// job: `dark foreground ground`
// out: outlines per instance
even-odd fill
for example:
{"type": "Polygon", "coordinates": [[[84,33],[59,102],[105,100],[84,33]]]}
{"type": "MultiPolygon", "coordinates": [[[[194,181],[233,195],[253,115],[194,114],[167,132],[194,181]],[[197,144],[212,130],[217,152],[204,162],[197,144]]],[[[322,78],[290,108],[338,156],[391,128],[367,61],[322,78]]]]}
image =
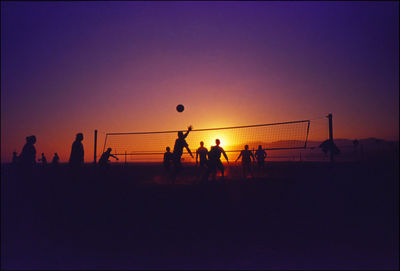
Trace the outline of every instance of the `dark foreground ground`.
{"type": "Polygon", "coordinates": [[[87,167],[79,177],[72,175],[65,166],[55,169],[38,169],[31,174],[13,169],[8,165],[2,165],[2,259],[1,264],[4,269],[119,269],[153,268],[274,269],[399,269],[398,202],[398,160],[381,160],[374,162],[329,164],[325,163],[270,163],[252,182],[238,179],[240,169],[235,166],[230,166],[226,183],[194,184],[198,169],[187,165],[177,185],[164,184],[163,169],[158,165],[146,165],[112,166],[107,175],[98,173],[94,167],[87,167]]]}

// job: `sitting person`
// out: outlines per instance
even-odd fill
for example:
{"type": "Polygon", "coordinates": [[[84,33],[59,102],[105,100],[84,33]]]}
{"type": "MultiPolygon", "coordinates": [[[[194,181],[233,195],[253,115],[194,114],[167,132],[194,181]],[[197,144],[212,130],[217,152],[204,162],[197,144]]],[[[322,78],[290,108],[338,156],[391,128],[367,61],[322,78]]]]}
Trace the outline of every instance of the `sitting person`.
{"type": "Polygon", "coordinates": [[[112,157],[116,159],[116,160],[120,160],[117,157],[111,154],[111,148],[108,148],[107,151],[102,154],[98,162],[100,167],[103,168],[109,167],[109,157],[112,157]]]}

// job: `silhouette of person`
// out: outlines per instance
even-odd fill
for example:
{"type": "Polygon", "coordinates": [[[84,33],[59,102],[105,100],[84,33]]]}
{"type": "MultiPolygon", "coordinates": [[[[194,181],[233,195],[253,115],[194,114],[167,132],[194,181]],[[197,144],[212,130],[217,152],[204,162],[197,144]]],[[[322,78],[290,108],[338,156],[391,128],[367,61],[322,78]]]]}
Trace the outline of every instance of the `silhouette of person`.
{"type": "Polygon", "coordinates": [[[12,164],[15,165],[18,163],[18,159],[17,152],[14,151],[13,154],[12,160],[12,164]]]}
{"type": "Polygon", "coordinates": [[[212,175],[212,179],[215,181],[218,168],[221,172],[222,178],[224,178],[224,167],[220,159],[221,157],[221,153],[223,154],[228,164],[229,164],[229,161],[227,156],[223,148],[219,146],[220,144],[220,140],[216,138],[216,145],[211,147],[210,151],[208,152],[208,156],[209,160],[208,161],[209,171],[212,175]]]}
{"type": "Polygon", "coordinates": [[[42,166],[45,167],[47,164],[47,160],[44,154],[45,153],[41,153],[41,158],[40,158],[37,160],[42,162],[42,166]]]}
{"type": "Polygon", "coordinates": [[[207,155],[208,151],[207,148],[204,147],[204,142],[202,141],[200,142],[200,146],[196,151],[196,167],[198,164],[198,158],[200,158],[200,165],[201,167],[205,167],[207,162],[207,155]]]}
{"type": "Polygon", "coordinates": [[[253,153],[249,150],[249,146],[247,145],[245,145],[245,149],[241,151],[241,152],[236,160],[236,161],[240,159],[240,157],[242,157],[242,161],[243,175],[244,178],[247,178],[247,174],[249,171],[251,175],[254,179],[254,176],[251,169],[251,159],[255,160],[253,153]]]}
{"type": "Polygon", "coordinates": [[[83,135],[82,133],[78,133],[77,135],[76,133],[76,138],[72,145],[71,152],[69,160],[69,164],[71,167],[72,168],[80,168],[83,166],[84,160],[84,150],[82,142],[83,140],[83,135]]]}
{"type": "Polygon", "coordinates": [[[24,167],[31,167],[36,164],[36,150],[34,146],[34,145],[36,142],[36,137],[34,135],[26,137],[26,144],[25,144],[19,157],[19,163],[24,167]]]}
{"type": "Polygon", "coordinates": [[[163,164],[163,165],[167,172],[168,171],[170,170],[170,166],[173,159],[173,155],[170,151],[170,147],[166,147],[166,152],[164,153],[163,164]]]}
{"type": "Polygon", "coordinates": [[[116,159],[116,160],[120,160],[117,157],[111,154],[111,148],[108,148],[101,156],[98,163],[101,168],[108,168],[109,166],[109,158],[112,157],[116,159]]]}
{"type": "Polygon", "coordinates": [[[259,145],[257,151],[255,153],[255,157],[257,161],[257,165],[259,169],[260,168],[264,166],[265,158],[267,157],[267,153],[263,150],[261,145],[259,145]]]}
{"type": "Polygon", "coordinates": [[[178,137],[175,142],[173,153],[173,160],[175,176],[182,168],[181,161],[181,157],[183,153],[183,148],[186,148],[191,157],[194,158],[192,153],[185,139],[188,135],[191,130],[192,130],[192,126],[189,126],[187,131],[185,134],[181,131],[178,132],[178,137]]]}
{"type": "Polygon", "coordinates": [[[58,166],[59,162],[59,157],[57,153],[54,153],[54,155],[52,161],[52,165],[54,166],[58,166]]]}

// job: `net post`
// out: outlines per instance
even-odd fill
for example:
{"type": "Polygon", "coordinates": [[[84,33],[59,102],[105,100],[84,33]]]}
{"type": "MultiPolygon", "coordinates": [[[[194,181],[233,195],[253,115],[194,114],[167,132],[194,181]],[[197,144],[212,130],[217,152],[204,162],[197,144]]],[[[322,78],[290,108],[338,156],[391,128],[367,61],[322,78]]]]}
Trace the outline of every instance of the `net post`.
{"type": "Polygon", "coordinates": [[[108,132],[105,137],[105,140],[103,148],[103,152],[104,154],[106,144],[107,142],[108,132]]]}
{"type": "Polygon", "coordinates": [[[94,162],[92,163],[96,164],[97,154],[97,129],[95,129],[94,132],[94,162]]]}
{"type": "Polygon", "coordinates": [[[334,162],[334,158],[333,145],[333,126],[332,119],[332,115],[331,113],[327,115],[329,122],[329,140],[332,147],[331,151],[330,152],[330,162],[334,162]]]}
{"type": "Polygon", "coordinates": [[[306,141],[305,139],[304,149],[306,149],[309,135],[310,125],[310,120],[308,120],[307,128],[306,141]]]}

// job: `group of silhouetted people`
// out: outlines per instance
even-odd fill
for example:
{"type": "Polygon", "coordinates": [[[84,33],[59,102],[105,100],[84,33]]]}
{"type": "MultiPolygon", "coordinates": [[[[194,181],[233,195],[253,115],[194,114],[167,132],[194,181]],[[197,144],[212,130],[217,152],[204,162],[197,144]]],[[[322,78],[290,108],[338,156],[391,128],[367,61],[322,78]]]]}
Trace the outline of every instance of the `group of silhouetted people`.
{"type": "MultiPolygon", "coordinates": [[[[216,145],[211,147],[209,151],[205,146],[203,141],[200,142],[200,146],[196,151],[196,165],[204,169],[202,179],[207,181],[211,174],[212,180],[216,179],[217,172],[220,171],[223,179],[225,169],[220,157],[223,155],[229,165],[229,160],[225,151],[220,145],[220,139],[215,140],[216,145]]],[[[189,126],[187,132],[178,131],[178,137],[175,141],[174,147],[172,153],[170,147],[166,147],[166,151],[164,154],[163,164],[165,169],[171,173],[171,179],[173,182],[182,168],[181,160],[182,158],[184,147],[193,159],[194,157],[186,141],[186,139],[193,127],[189,126]]],[[[26,142],[19,156],[14,151],[12,160],[14,164],[24,167],[33,167],[36,163],[36,150],[34,145],[36,142],[36,137],[33,135],[26,137],[26,142]]],[[[254,177],[251,166],[251,162],[257,160],[257,165],[262,168],[267,154],[260,144],[255,154],[249,150],[249,146],[245,145],[245,149],[241,151],[236,161],[242,158],[243,175],[246,179],[248,174],[254,177]]],[[[79,169],[83,167],[84,163],[84,148],[82,142],[84,137],[82,133],[78,133],[72,145],[69,160],[69,165],[71,169],[79,169]]],[[[101,156],[98,162],[99,168],[106,169],[109,167],[109,157],[119,160],[116,156],[111,154],[112,149],[108,148],[101,156]]],[[[41,157],[38,160],[45,168],[48,164],[44,153],[41,153],[41,157]]],[[[57,153],[55,153],[51,164],[57,167],[60,159],[57,153]]]]}
{"type": "MultiPolygon", "coordinates": [[[[32,167],[37,164],[36,159],[36,150],[34,145],[36,142],[36,137],[34,135],[26,137],[26,142],[19,156],[18,157],[17,152],[13,152],[12,163],[14,165],[18,165],[24,168],[27,168],[32,167]]],[[[44,153],[41,153],[41,158],[38,159],[38,163],[39,161],[43,167],[46,167],[48,163],[44,153]]],[[[56,167],[59,163],[59,157],[57,153],[54,153],[54,155],[51,164],[56,167]]]]}
{"type": "MultiPolygon", "coordinates": [[[[13,152],[12,164],[20,166],[24,168],[29,168],[34,166],[37,164],[36,159],[36,150],[34,145],[36,142],[36,137],[34,135],[26,137],[26,142],[19,156],[18,157],[17,152],[13,152]]],[[[82,143],[83,139],[83,133],[78,133],[72,145],[69,160],[69,166],[73,169],[79,169],[83,167],[84,163],[84,148],[82,143]]],[[[118,160],[118,158],[111,154],[111,148],[108,148],[102,155],[98,163],[101,168],[107,168],[109,164],[109,158],[112,157],[118,160]]],[[[41,153],[41,156],[38,160],[44,168],[48,163],[44,153],[41,153]]],[[[51,163],[54,167],[58,166],[60,158],[55,152],[51,163]]]]}
{"type": "MultiPolygon", "coordinates": [[[[196,166],[198,166],[205,169],[202,179],[206,181],[211,174],[212,180],[215,181],[217,173],[220,170],[222,179],[224,178],[224,166],[221,160],[221,155],[223,155],[229,166],[229,160],[224,149],[220,145],[220,139],[215,140],[216,145],[211,147],[209,152],[204,146],[204,142],[200,141],[200,146],[196,151],[196,166]]],[[[170,151],[170,147],[166,147],[166,151],[164,155],[163,163],[164,167],[168,172],[171,171],[171,163],[172,165],[172,181],[174,181],[177,175],[182,168],[181,159],[183,153],[183,149],[186,148],[191,157],[194,158],[192,153],[185,139],[193,128],[190,126],[185,134],[181,131],[178,132],[178,137],[175,142],[173,152],[170,151]]],[[[263,167],[267,155],[260,144],[254,156],[253,152],[249,150],[249,146],[245,144],[245,149],[241,151],[239,156],[236,161],[242,157],[243,176],[246,178],[249,172],[253,178],[254,176],[251,167],[251,157],[253,161],[257,160],[258,167],[263,167]]]]}

